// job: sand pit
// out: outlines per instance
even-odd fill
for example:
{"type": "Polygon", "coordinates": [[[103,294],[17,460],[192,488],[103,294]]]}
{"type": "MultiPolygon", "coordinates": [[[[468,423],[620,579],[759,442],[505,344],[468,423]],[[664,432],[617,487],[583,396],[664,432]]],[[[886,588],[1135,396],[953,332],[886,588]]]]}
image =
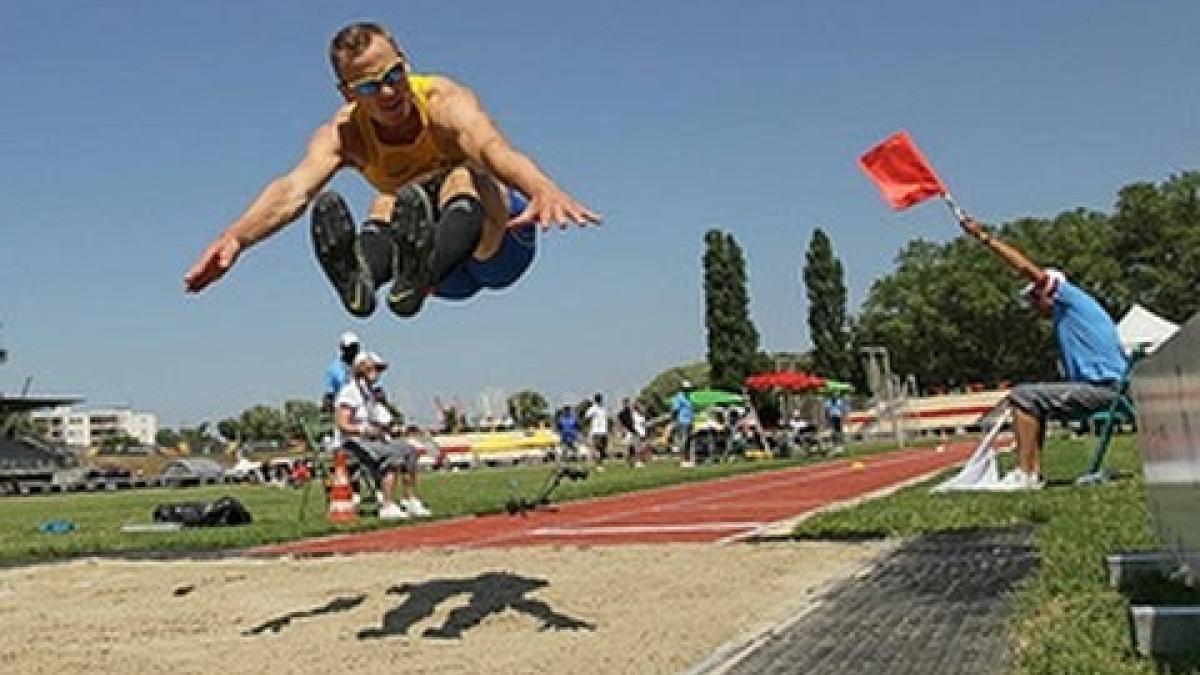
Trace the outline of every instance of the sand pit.
{"type": "Polygon", "coordinates": [[[0,571],[0,671],[27,673],[366,673],[401,670],[407,673],[674,673],[695,664],[729,641],[748,637],[802,608],[823,583],[854,573],[882,547],[878,544],[786,543],[730,546],[688,545],[577,549],[532,548],[449,552],[432,551],[310,559],[149,562],[89,560],[0,571]]]}

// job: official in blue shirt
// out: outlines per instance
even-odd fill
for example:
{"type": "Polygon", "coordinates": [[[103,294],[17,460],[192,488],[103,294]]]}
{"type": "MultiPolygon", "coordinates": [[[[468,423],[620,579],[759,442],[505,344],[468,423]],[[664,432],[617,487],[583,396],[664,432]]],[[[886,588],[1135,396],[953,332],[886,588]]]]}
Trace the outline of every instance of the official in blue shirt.
{"type": "Polygon", "coordinates": [[[824,404],[825,415],[831,431],[831,440],[834,446],[835,450],[841,450],[844,442],[843,427],[843,421],[846,411],[846,405],[844,400],[838,392],[835,391],[830,393],[824,404]]]}
{"type": "Polygon", "coordinates": [[[333,403],[338,393],[349,380],[352,363],[361,350],[359,338],[352,332],[346,332],[341,335],[339,342],[339,355],[330,363],[325,372],[321,410],[325,413],[333,413],[333,403]]]}
{"type": "Polygon", "coordinates": [[[681,391],[677,392],[671,402],[671,408],[676,444],[680,449],[681,455],[681,467],[688,468],[695,466],[691,451],[691,429],[694,418],[694,408],[688,394],[693,388],[691,382],[684,380],[681,384],[681,391]]]}
{"type": "Polygon", "coordinates": [[[1040,474],[1040,455],[1047,418],[1074,419],[1108,408],[1117,394],[1116,386],[1126,372],[1127,360],[1121,348],[1115,324],[1109,315],[1091,295],[1069,282],[1061,271],[1037,266],[1016,248],[997,239],[972,218],[964,214],[960,224],[967,233],[976,238],[1029,281],[1022,296],[1041,316],[1052,319],[1065,382],[1021,384],[1011,389],[1007,397],[1013,408],[1013,422],[1018,454],[1018,467],[1003,478],[1001,488],[1015,490],[1038,489],[1043,485],[1040,474]]]}
{"type": "Polygon", "coordinates": [[[556,418],[555,422],[556,430],[560,437],[566,459],[576,459],[578,452],[578,443],[581,430],[579,420],[571,406],[563,406],[556,418]]]}

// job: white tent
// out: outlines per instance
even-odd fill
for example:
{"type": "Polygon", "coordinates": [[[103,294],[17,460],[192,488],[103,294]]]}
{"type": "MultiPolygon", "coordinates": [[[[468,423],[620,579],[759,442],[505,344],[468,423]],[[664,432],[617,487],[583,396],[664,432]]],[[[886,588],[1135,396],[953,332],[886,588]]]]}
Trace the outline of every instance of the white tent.
{"type": "Polygon", "coordinates": [[[1146,348],[1147,353],[1151,353],[1178,331],[1179,326],[1151,312],[1143,307],[1135,304],[1120,321],[1117,327],[1119,339],[1123,350],[1128,354],[1141,345],[1146,348]]]}

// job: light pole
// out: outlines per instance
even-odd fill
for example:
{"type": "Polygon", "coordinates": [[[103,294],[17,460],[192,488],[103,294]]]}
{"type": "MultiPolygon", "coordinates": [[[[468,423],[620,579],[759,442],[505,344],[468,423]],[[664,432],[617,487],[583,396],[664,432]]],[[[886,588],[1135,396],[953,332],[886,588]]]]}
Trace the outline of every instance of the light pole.
{"type": "Polygon", "coordinates": [[[882,346],[867,346],[860,349],[860,352],[867,361],[866,366],[868,385],[872,390],[872,394],[890,419],[897,444],[901,448],[905,445],[904,431],[896,404],[896,394],[890,367],[890,360],[888,350],[882,346]]]}

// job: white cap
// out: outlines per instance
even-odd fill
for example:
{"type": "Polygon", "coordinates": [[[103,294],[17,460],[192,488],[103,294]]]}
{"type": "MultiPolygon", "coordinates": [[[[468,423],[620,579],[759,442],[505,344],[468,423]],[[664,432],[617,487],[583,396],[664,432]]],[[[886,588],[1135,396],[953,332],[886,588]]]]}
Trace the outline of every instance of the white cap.
{"type": "Polygon", "coordinates": [[[378,366],[381,370],[388,366],[387,362],[378,354],[374,352],[368,352],[364,351],[355,356],[351,365],[356,369],[368,364],[378,366]]]}
{"type": "MultiPolygon", "coordinates": [[[[1054,268],[1047,268],[1043,270],[1044,275],[1041,285],[1048,289],[1050,297],[1056,298],[1060,284],[1065,280],[1065,276],[1063,272],[1054,268]]],[[[1033,296],[1039,290],[1039,284],[1034,282],[1030,282],[1023,287],[1020,294],[1020,298],[1024,304],[1028,305],[1033,296]]]]}
{"type": "Polygon", "coordinates": [[[347,348],[351,346],[358,346],[360,343],[358,336],[354,332],[347,331],[342,334],[339,341],[340,348],[347,348]]]}

